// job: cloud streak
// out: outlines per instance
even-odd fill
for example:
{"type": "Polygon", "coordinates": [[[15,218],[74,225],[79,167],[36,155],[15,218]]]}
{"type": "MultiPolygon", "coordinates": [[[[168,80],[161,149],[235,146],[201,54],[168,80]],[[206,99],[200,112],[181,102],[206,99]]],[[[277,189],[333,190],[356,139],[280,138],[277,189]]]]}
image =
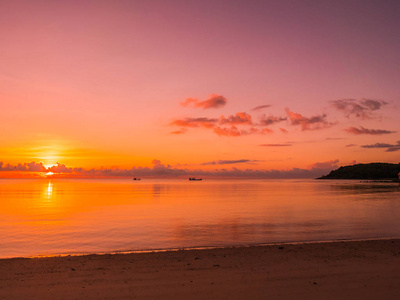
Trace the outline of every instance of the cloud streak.
{"type": "Polygon", "coordinates": [[[211,128],[215,126],[218,121],[218,119],[210,118],[201,117],[197,118],[187,118],[179,120],[175,120],[169,124],[174,125],[182,127],[200,127],[211,128]]]}
{"type": "Polygon", "coordinates": [[[267,128],[263,129],[260,129],[253,127],[247,130],[240,130],[235,126],[231,126],[230,128],[224,127],[225,128],[220,127],[216,127],[213,129],[216,134],[220,136],[234,136],[234,137],[247,135],[254,134],[269,134],[273,132],[272,130],[267,128]]]}
{"type": "Polygon", "coordinates": [[[365,134],[372,135],[378,135],[391,134],[396,132],[394,131],[385,130],[379,129],[368,129],[361,126],[359,127],[361,128],[351,127],[350,127],[344,130],[350,133],[357,135],[365,134]]]}
{"type": "Polygon", "coordinates": [[[258,162],[257,160],[241,159],[239,160],[222,160],[207,162],[206,162],[199,165],[230,165],[234,164],[251,163],[258,162]]]}
{"type": "Polygon", "coordinates": [[[288,144],[289,143],[285,144],[261,144],[258,146],[267,147],[285,147],[292,146],[292,144],[288,144]]]}
{"type": "Polygon", "coordinates": [[[271,105],[260,105],[262,106],[253,107],[255,108],[251,109],[253,111],[257,111],[267,108],[271,107],[271,105]]]}
{"type": "Polygon", "coordinates": [[[378,149],[386,149],[385,152],[392,152],[399,151],[400,149],[400,141],[396,141],[398,142],[396,144],[378,143],[373,144],[369,145],[363,145],[360,147],[364,148],[371,149],[373,148],[378,149]]]}
{"type": "Polygon", "coordinates": [[[42,163],[37,163],[33,162],[29,163],[24,163],[22,164],[20,163],[16,165],[6,164],[5,166],[3,162],[0,162],[0,171],[17,171],[36,172],[46,172],[47,169],[44,167],[42,163]]]}
{"type": "Polygon", "coordinates": [[[188,98],[180,104],[185,107],[192,106],[195,108],[200,108],[204,109],[217,108],[225,106],[227,102],[226,98],[224,96],[220,95],[213,94],[207,100],[201,101],[195,98],[188,98]]]}

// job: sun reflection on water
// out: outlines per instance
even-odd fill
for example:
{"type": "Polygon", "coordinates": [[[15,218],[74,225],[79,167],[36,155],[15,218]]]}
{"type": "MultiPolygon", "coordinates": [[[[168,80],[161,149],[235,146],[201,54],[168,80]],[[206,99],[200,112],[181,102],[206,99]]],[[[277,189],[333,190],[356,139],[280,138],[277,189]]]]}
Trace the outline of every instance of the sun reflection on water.
{"type": "Polygon", "coordinates": [[[50,200],[52,199],[53,193],[53,185],[51,181],[50,180],[47,187],[46,196],[47,194],[47,199],[50,200]]]}

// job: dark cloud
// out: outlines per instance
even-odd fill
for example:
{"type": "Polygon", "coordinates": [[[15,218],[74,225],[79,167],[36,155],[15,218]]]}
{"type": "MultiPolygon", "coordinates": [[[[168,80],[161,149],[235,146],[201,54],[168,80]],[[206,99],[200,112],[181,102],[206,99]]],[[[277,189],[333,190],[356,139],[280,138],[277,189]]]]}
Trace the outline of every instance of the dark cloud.
{"type": "Polygon", "coordinates": [[[340,111],[344,113],[347,118],[352,116],[358,118],[365,119],[369,119],[373,117],[372,111],[381,110],[381,107],[387,104],[387,102],[380,100],[364,99],[360,100],[350,99],[342,99],[340,100],[336,100],[330,101],[333,107],[340,111]]]}
{"type": "MultiPolygon", "coordinates": [[[[178,168],[163,164],[160,160],[154,159],[152,163],[153,167],[134,167],[130,169],[108,168],[91,169],[87,170],[82,168],[71,168],[59,163],[57,165],[47,169],[43,167],[40,172],[52,172],[56,174],[55,176],[62,176],[91,178],[102,177],[136,177],[159,178],[185,178],[193,176],[235,178],[313,178],[318,177],[330,172],[336,165],[336,161],[332,161],[324,163],[315,163],[310,169],[304,169],[294,168],[290,170],[259,170],[247,169],[241,170],[234,167],[229,170],[224,168],[207,171],[199,169],[191,170],[184,168],[178,168]]],[[[0,171],[31,171],[42,164],[40,163],[20,164],[13,166],[9,164],[5,165],[0,161],[0,171]]],[[[222,160],[206,163],[202,165],[231,165],[247,163],[257,163],[257,160],[243,159],[238,160],[222,160]]]]}
{"type": "Polygon", "coordinates": [[[400,149],[400,141],[396,141],[398,142],[395,144],[380,143],[376,143],[371,145],[363,145],[360,147],[365,148],[370,148],[387,149],[384,151],[388,152],[392,152],[399,151],[400,149]]]}
{"type": "Polygon", "coordinates": [[[267,116],[263,115],[260,120],[260,124],[261,126],[265,126],[272,125],[272,124],[280,122],[288,120],[287,119],[287,117],[281,117],[271,116],[265,117],[267,116]]]}
{"type": "Polygon", "coordinates": [[[282,133],[286,134],[289,132],[284,128],[279,128],[282,133]]]}
{"type": "Polygon", "coordinates": [[[189,174],[186,169],[182,169],[171,167],[173,166],[163,164],[160,160],[154,159],[152,162],[153,167],[134,167],[130,169],[108,168],[104,168],[87,170],[83,170],[82,175],[87,177],[106,176],[111,176],[138,177],[161,178],[169,177],[173,177],[188,176],[189,174]]]}
{"type": "Polygon", "coordinates": [[[215,126],[218,121],[217,119],[201,117],[199,118],[187,118],[179,120],[174,120],[176,121],[171,122],[171,125],[174,125],[182,127],[202,127],[211,128],[215,126]]]}
{"type": "Polygon", "coordinates": [[[208,109],[211,108],[218,108],[226,105],[227,101],[225,97],[221,95],[211,95],[209,99],[202,101],[199,100],[194,98],[188,98],[180,104],[186,107],[190,105],[192,105],[196,108],[208,109]]]}
{"type": "Polygon", "coordinates": [[[35,163],[35,162],[13,165],[9,164],[5,165],[4,164],[3,162],[0,162],[0,171],[13,171],[34,172],[43,172],[62,173],[66,173],[79,172],[84,170],[81,168],[71,168],[59,163],[48,168],[44,167],[42,163],[35,163]]]}
{"type": "Polygon", "coordinates": [[[0,171],[18,171],[37,172],[45,172],[46,170],[42,163],[37,163],[33,162],[29,163],[24,163],[22,164],[20,163],[16,165],[6,164],[5,166],[3,162],[0,162],[0,171]]]}
{"type": "Polygon", "coordinates": [[[48,173],[49,172],[58,173],[70,173],[74,172],[74,169],[72,168],[70,168],[63,164],[57,163],[57,164],[51,167],[47,168],[48,173]]]}
{"type": "Polygon", "coordinates": [[[262,110],[262,109],[271,107],[271,105],[262,105],[260,106],[254,107],[254,108],[250,110],[254,111],[257,111],[262,110]]]}
{"type": "Polygon", "coordinates": [[[286,144],[261,144],[258,146],[267,147],[284,147],[291,146],[293,145],[288,143],[286,144]]]}
{"type": "Polygon", "coordinates": [[[331,127],[334,123],[327,122],[326,119],[326,114],[320,115],[312,116],[308,118],[298,113],[293,112],[288,109],[286,109],[287,114],[291,124],[295,126],[300,125],[302,131],[309,130],[317,130],[331,127]]]}
{"type": "Polygon", "coordinates": [[[236,164],[247,163],[251,163],[258,162],[257,160],[241,159],[239,160],[221,160],[209,162],[203,163],[200,165],[225,165],[236,164]]]}
{"type": "Polygon", "coordinates": [[[344,147],[351,147],[358,146],[356,144],[348,144],[344,147]]]}
{"type": "Polygon", "coordinates": [[[382,106],[387,104],[387,102],[380,100],[364,99],[362,100],[361,101],[362,105],[363,105],[373,111],[374,110],[379,110],[382,106]]]}
{"type": "Polygon", "coordinates": [[[350,127],[344,130],[346,131],[353,134],[358,135],[364,134],[373,135],[381,135],[395,133],[395,131],[391,131],[379,129],[368,129],[361,126],[359,127],[361,128],[351,127],[350,127]]]}

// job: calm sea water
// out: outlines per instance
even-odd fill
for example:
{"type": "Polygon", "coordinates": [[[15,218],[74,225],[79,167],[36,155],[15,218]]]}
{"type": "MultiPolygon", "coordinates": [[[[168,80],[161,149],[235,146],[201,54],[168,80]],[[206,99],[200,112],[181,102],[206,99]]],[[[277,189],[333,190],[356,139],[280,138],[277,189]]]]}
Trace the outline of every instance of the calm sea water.
{"type": "Polygon", "coordinates": [[[195,182],[184,180],[149,180],[133,181],[128,179],[96,180],[72,180],[68,179],[44,180],[1,179],[0,184],[0,257],[10,257],[78,253],[97,253],[127,250],[160,249],[188,247],[242,245],[262,243],[371,238],[400,237],[400,189],[397,183],[364,183],[356,181],[274,180],[207,180],[195,182]]]}

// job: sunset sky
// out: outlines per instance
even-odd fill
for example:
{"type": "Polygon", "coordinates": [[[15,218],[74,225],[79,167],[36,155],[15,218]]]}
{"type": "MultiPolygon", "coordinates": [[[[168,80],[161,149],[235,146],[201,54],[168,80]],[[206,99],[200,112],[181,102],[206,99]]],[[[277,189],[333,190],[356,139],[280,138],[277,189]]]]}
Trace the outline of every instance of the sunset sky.
{"type": "Polygon", "coordinates": [[[201,172],[220,174],[225,171],[258,174],[274,170],[289,173],[300,170],[329,170],[341,165],[375,162],[400,163],[400,135],[399,128],[400,106],[400,1],[373,1],[255,1],[193,1],[189,0],[157,1],[113,0],[39,1],[0,0],[0,171],[41,171],[54,165],[52,171],[78,174],[91,169],[93,174],[100,170],[141,170],[142,174],[201,172]]]}

